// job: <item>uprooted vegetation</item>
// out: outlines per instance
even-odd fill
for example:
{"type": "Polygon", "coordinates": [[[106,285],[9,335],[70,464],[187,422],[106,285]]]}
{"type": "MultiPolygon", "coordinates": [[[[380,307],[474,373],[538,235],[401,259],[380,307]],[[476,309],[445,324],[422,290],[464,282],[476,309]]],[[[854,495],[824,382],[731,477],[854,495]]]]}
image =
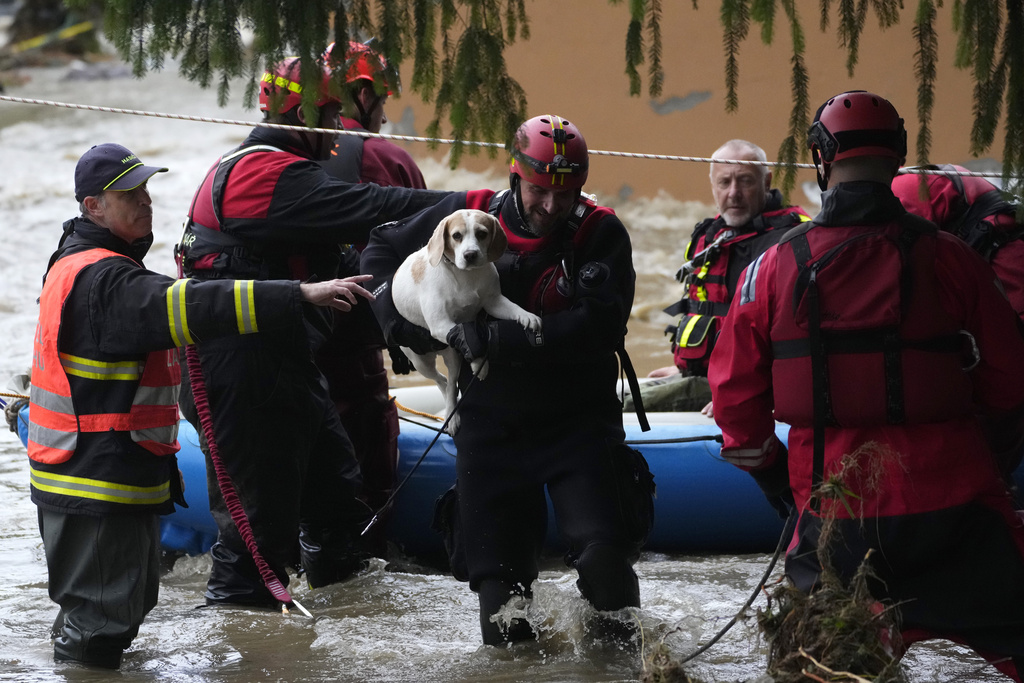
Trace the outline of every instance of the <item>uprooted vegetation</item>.
{"type": "Polygon", "coordinates": [[[893,606],[879,601],[872,595],[869,585],[876,577],[871,566],[871,552],[864,558],[849,584],[845,586],[830,561],[837,509],[845,509],[852,518],[864,517],[855,489],[875,493],[883,479],[886,466],[899,466],[899,455],[884,445],[872,442],[841,458],[839,469],[823,482],[818,491],[822,504],[822,527],[816,554],[822,568],[819,589],[807,596],[785,581],[770,594],[768,608],[758,611],[758,624],[770,645],[768,671],[776,683],[816,681],[865,681],[898,683],[907,680],[899,662],[902,646],[899,640],[898,613],[893,606]]]}
{"type": "MultiPolygon", "coordinates": [[[[866,556],[849,584],[845,585],[832,566],[830,554],[837,510],[844,509],[851,518],[864,518],[861,499],[855,491],[877,493],[887,467],[900,467],[899,455],[884,445],[871,441],[841,459],[839,468],[823,482],[818,491],[822,504],[822,526],[817,554],[821,567],[820,588],[810,595],[802,593],[784,579],[768,592],[768,607],[757,610],[757,623],[769,646],[767,673],[775,683],[840,682],[863,683],[904,683],[907,679],[898,657],[903,649],[899,638],[898,611],[892,606],[879,601],[871,594],[870,583],[877,580],[871,566],[871,552],[866,556]]],[[[689,675],[664,642],[657,642],[644,659],[640,682],[645,683],[702,683],[689,675]]]]}

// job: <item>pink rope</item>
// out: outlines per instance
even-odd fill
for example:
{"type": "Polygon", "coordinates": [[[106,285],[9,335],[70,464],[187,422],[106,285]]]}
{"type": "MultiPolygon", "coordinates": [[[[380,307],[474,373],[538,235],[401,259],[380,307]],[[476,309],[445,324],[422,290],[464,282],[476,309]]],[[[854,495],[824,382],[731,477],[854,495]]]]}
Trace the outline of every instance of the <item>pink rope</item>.
{"type": "Polygon", "coordinates": [[[249,522],[229,474],[226,470],[220,457],[213,427],[212,416],[208,400],[200,361],[194,345],[188,345],[186,349],[187,365],[194,399],[202,429],[206,438],[209,455],[213,464],[223,501],[243,541],[248,549],[266,587],[277,600],[289,606],[293,603],[292,598],[260,553],[249,522]]]}

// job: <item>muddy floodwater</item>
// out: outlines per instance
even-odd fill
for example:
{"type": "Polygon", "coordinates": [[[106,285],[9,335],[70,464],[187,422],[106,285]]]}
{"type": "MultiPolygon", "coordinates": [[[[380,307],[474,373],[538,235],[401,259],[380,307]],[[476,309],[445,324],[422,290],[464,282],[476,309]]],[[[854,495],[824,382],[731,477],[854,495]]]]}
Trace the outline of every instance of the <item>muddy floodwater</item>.
{"type": "MultiPolygon", "coordinates": [[[[540,632],[540,640],[505,650],[480,646],[475,595],[449,575],[404,562],[378,563],[348,582],[312,592],[293,581],[294,596],[310,609],[315,618],[244,610],[214,610],[200,607],[209,560],[206,556],[180,558],[163,578],[159,604],[146,620],[119,673],[91,671],[53,663],[49,632],[57,608],[48,600],[46,567],[29,489],[25,451],[13,433],[0,432],[0,679],[25,683],[59,681],[142,681],[247,683],[253,681],[423,681],[427,682],[636,681],[642,670],[642,651],[593,646],[584,629],[588,608],[578,595],[575,574],[553,557],[537,582],[531,617],[540,632]]],[[[118,141],[149,163],[172,169],[149,184],[154,203],[156,241],[145,263],[152,269],[172,274],[172,251],[195,186],[218,154],[238,144],[248,131],[243,127],[178,121],[0,102],[0,217],[0,385],[29,366],[40,279],[64,220],[78,213],[72,190],[75,160],[93,144],[118,141]]],[[[712,637],[747,599],[768,564],[769,555],[644,555],[638,565],[643,606],[634,616],[643,626],[644,648],[661,639],[681,658],[712,637]]],[[[641,374],[669,362],[662,309],[680,295],[672,276],[681,260],[686,234],[711,207],[666,197],[613,204],[632,234],[638,286],[627,346],[641,374]]],[[[26,71],[27,83],[7,90],[13,96],[252,121],[256,115],[237,106],[217,108],[215,94],[181,82],[172,70],[140,80],[68,81],[64,67],[26,71]]],[[[687,665],[690,673],[707,681],[749,680],[763,674],[765,650],[751,621],[741,621],[705,654],[687,665]]],[[[997,681],[1002,679],[969,652],[945,642],[915,646],[905,661],[912,681],[997,681]]],[[[500,188],[507,178],[498,160],[490,177],[450,171],[442,164],[424,161],[423,168],[429,186],[444,189],[500,188]]],[[[593,140],[595,148],[614,148],[613,141],[593,140]]],[[[396,384],[423,383],[417,378],[403,377],[396,384]]]]}

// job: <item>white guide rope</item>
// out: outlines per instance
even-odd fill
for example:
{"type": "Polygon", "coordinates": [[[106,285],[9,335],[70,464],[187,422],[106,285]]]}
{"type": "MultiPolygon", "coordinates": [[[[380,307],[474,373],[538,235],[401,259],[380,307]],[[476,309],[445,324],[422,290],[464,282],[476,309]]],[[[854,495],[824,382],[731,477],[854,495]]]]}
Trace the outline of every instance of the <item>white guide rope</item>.
{"type": "MultiPolygon", "coordinates": [[[[419,142],[449,144],[460,142],[452,139],[435,138],[331,129],[302,127],[279,124],[156,112],[52,101],[0,95],[0,102],[40,105],[74,109],[208,123],[282,129],[321,133],[356,135],[409,142],[419,142]]],[[[707,163],[736,164],[775,167],[789,166],[783,162],[721,159],[687,156],[596,150],[589,150],[590,155],[659,160],[707,163]]],[[[1001,178],[1002,174],[998,172],[984,172],[962,171],[954,173],[940,170],[905,168],[900,173],[931,175],[953,175],[1001,178]]],[[[482,147],[505,148],[502,143],[476,141],[461,141],[461,144],[482,147]]],[[[814,164],[798,163],[792,165],[797,168],[814,169],[814,164]]]]}

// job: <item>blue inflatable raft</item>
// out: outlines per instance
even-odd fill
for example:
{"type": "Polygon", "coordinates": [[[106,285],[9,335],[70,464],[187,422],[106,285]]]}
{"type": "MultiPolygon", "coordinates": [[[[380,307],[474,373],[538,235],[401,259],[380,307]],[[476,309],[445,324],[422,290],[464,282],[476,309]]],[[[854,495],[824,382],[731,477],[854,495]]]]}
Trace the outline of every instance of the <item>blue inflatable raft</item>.
{"type": "MultiPolygon", "coordinates": [[[[721,433],[712,420],[695,413],[649,413],[653,429],[642,433],[633,414],[624,414],[627,442],[644,454],[656,481],[655,524],[645,549],[655,552],[760,552],[774,549],[783,525],[750,476],[719,458],[720,444],[714,440],[721,433]],[[702,440],[677,442],[703,436],[702,440]]],[[[431,556],[442,551],[440,536],[430,528],[435,501],[455,482],[455,449],[451,437],[442,434],[396,498],[393,513],[388,516],[387,537],[409,556],[431,556]]],[[[198,434],[187,421],[180,422],[178,462],[186,483],[185,496],[189,506],[162,518],[161,542],[165,550],[197,555],[207,551],[216,538],[217,529],[212,518],[207,497],[205,459],[199,447],[198,434]]],[[[437,434],[436,422],[402,413],[399,453],[398,479],[403,480],[437,434]]],[[[434,386],[394,389],[399,404],[434,414],[441,410],[441,395],[434,386]]],[[[27,442],[27,407],[18,415],[22,443],[27,442]]],[[[779,425],[779,436],[785,441],[789,428],[779,425]]],[[[549,545],[557,549],[557,539],[553,531],[549,535],[549,545]]]]}

